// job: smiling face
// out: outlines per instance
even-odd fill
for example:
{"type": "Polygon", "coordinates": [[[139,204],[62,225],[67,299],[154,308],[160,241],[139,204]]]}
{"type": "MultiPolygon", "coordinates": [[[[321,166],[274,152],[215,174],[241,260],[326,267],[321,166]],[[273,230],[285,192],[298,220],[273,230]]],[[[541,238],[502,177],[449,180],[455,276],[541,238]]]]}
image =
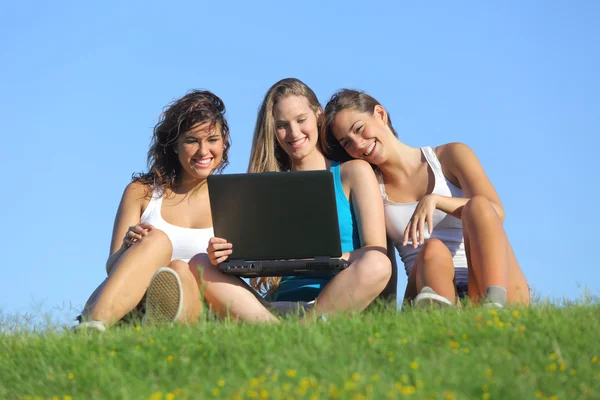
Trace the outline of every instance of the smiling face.
{"type": "Polygon", "coordinates": [[[213,126],[209,122],[195,124],[186,132],[178,137],[177,144],[177,152],[180,163],[182,167],[182,176],[200,180],[206,179],[220,164],[223,158],[224,144],[221,128],[218,124],[213,126]]]}
{"type": "Polygon", "coordinates": [[[374,165],[381,165],[387,160],[386,145],[394,136],[387,124],[387,115],[382,106],[376,105],[373,113],[366,113],[351,109],[346,109],[338,112],[332,125],[332,130],[333,134],[340,144],[352,158],[362,159],[374,165]]]}
{"type": "Polygon", "coordinates": [[[310,106],[307,98],[303,96],[290,95],[281,99],[273,106],[273,114],[275,121],[276,133],[276,137],[279,144],[292,160],[301,160],[315,151],[318,139],[318,131],[317,116],[310,106]]]}

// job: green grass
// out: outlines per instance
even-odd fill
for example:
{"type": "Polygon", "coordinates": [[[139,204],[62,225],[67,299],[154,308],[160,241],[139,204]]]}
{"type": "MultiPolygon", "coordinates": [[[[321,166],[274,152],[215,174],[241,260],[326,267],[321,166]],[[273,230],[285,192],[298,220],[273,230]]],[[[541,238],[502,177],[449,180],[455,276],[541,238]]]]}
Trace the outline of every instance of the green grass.
{"type": "Polygon", "coordinates": [[[272,398],[345,398],[518,399],[600,399],[600,304],[592,304],[539,305],[526,309],[491,310],[482,308],[465,309],[461,312],[374,311],[351,317],[340,317],[306,326],[290,319],[277,326],[239,325],[232,322],[205,322],[191,326],[140,327],[130,326],[113,329],[103,334],[74,334],[50,328],[40,333],[19,331],[18,327],[4,327],[0,334],[0,399],[53,399],[87,399],[272,398]]]}

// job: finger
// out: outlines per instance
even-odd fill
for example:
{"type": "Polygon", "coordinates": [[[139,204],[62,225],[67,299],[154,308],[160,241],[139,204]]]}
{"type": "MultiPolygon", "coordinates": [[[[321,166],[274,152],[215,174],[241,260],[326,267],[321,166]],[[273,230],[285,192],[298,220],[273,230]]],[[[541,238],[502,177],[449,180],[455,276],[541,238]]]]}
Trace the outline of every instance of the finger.
{"type": "Polygon", "coordinates": [[[143,229],[150,231],[150,230],[154,229],[154,226],[151,224],[147,222],[141,222],[141,223],[137,225],[143,229]]]}
{"type": "Polygon", "coordinates": [[[217,251],[213,253],[214,257],[217,258],[221,258],[221,257],[230,255],[232,252],[232,250],[225,250],[221,251],[217,251]]]}
{"type": "Polygon", "coordinates": [[[138,234],[143,234],[145,230],[146,229],[140,226],[141,225],[137,225],[132,228],[134,229],[130,229],[130,232],[134,232],[138,234]]]}
{"type": "Polygon", "coordinates": [[[222,238],[214,237],[213,237],[209,240],[209,244],[226,243],[227,243],[227,240],[222,238]]]}
{"type": "Polygon", "coordinates": [[[221,250],[232,249],[232,244],[230,243],[220,243],[216,244],[213,244],[212,247],[215,250],[221,250]]]}
{"type": "Polygon", "coordinates": [[[424,244],[424,238],[425,228],[424,226],[425,220],[424,218],[420,218],[418,224],[418,230],[419,242],[420,244],[424,244]]]}
{"type": "Polygon", "coordinates": [[[428,231],[431,236],[433,229],[433,214],[431,213],[427,215],[427,221],[428,231]]]}
{"type": "Polygon", "coordinates": [[[404,232],[403,239],[403,243],[402,241],[403,246],[406,246],[408,243],[409,235],[411,227],[411,223],[410,220],[404,232]]]}
{"type": "Polygon", "coordinates": [[[217,265],[218,264],[219,264],[223,262],[228,258],[227,256],[224,256],[219,258],[216,260],[217,265]]]}
{"type": "Polygon", "coordinates": [[[417,248],[418,247],[417,234],[417,225],[418,227],[417,221],[413,221],[415,220],[411,221],[411,236],[413,248],[417,248]]]}
{"type": "Polygon", "coordinates": [[[142,235],[129,231],[127,235],[127,238],[131,239],[135,239],[138,240],[142,238],[142,235]]]}

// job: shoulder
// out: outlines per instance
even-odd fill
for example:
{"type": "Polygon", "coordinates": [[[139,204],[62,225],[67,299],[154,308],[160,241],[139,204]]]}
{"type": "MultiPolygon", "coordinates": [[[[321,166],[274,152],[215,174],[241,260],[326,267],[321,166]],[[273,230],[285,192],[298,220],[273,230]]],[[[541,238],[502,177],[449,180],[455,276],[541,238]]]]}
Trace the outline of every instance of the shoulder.
{"type": "Polygon", "coordinates": [[[367,179],[375,179],[375,176],[373,168],[369,163],[363,160],[354,159],[354,160],[347,161],[341,164],[340,169],[340,173],[343,181],[351,182],[359,182],[363,181],[367,179]]]}
{"type": "Polygon", "coordinates": [[[123,193],[123,201],[132,202],[136,202],[141,204],[149,201],[152,195],[153,191],[151,186],[142,182],[138,181],[133,181],[126,186],[123,193]]]}
{"type": "Polygon", "coordinates": [[[449,167],[451,168],[460,163],[467,162],[475,157],[475,154],[471,148],[467,145],[463,143],[459,142],[452,142],[436,147],[434,151],[435,151],[436,155],[443,167],[449,167]]]}
{"type": "Polygon", "coordinates": [[[354,159],[342,163],[340,166],[340,170],[342,174],[372,174],[373,170],[372,166],[367,162],[363,160],[354,159]]]}

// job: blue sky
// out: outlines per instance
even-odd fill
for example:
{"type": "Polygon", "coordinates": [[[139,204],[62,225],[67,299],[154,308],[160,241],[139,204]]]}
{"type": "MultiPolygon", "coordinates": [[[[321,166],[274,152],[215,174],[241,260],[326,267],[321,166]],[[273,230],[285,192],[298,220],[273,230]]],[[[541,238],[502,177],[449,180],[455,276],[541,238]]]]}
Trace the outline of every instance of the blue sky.
{"type": "Polygon", "coordinates": [[[4,2],[0,11],[0,109],[1,127],[0,166],[3,173],[1,249],[0,309],[6,313],[58,312],[72,317],[104,277],[112,226],[120,197],[133,172],[144,170],[151,131],[163,106],[192,88],[210,89],[226,102],[233,141],[228,172],[245,172],[257,109],[268,87],[283,77],[298,77],[314,89],[323,104],[340,87],[362,88],[381,101],[391,114],[400,139],[411,146],[437,145],[454,141],[465,142],[475,150],[505,205],[505,228],[529,282],[542,297],[577,299],[586,284],[594,295],[600,293],[599,264],[595,255],[598,219],[594,210],[598,192],[595,162],[600,122],[600,24],[600,2],[591,1],[469,2],[295,2],[101,2],[4,2]]]}

